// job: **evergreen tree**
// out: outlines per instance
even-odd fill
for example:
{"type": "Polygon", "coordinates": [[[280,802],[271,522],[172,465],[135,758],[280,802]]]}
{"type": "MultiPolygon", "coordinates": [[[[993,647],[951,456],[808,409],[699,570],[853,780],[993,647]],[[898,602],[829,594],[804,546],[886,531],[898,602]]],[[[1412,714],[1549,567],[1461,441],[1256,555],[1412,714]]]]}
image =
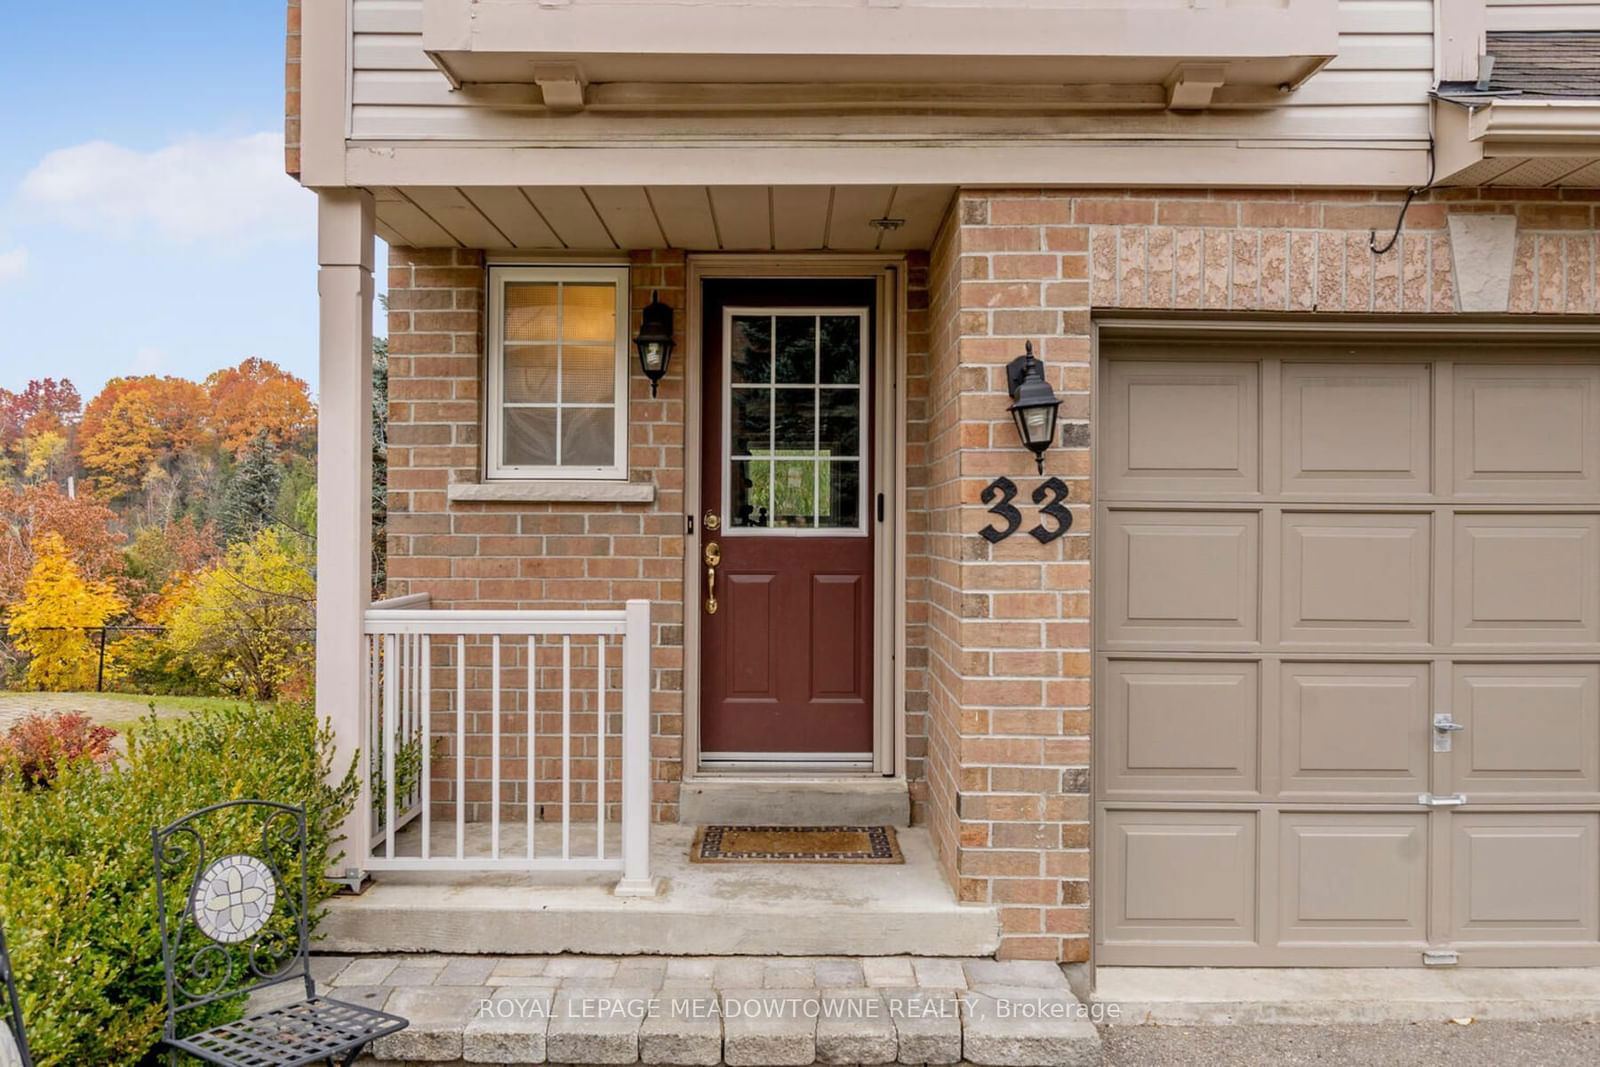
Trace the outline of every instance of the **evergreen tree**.
{"type": "Polygon", "coordinates": [[[272,523],[284,474],[276,445],[265,431],[259,431],[252,440],[235,468],[225,491],[220,524],[228,544],[248,540],[261,530],[272,523]]]}

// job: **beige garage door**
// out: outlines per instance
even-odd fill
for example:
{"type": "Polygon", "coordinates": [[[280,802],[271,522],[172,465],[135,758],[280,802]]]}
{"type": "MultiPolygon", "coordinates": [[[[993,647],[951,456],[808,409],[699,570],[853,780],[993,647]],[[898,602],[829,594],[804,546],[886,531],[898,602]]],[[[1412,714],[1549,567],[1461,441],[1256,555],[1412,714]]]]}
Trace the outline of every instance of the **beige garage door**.
{"type": "Polygon", "coordinates": [[[1600,371],[1591,352],[1460,346],[1122,344],[1100,365],[1096,479],[1097,959],[1103,964],[1266,964],[1419,965],[1426,961],[1487,965],[1600,963],[1600,371]]]}

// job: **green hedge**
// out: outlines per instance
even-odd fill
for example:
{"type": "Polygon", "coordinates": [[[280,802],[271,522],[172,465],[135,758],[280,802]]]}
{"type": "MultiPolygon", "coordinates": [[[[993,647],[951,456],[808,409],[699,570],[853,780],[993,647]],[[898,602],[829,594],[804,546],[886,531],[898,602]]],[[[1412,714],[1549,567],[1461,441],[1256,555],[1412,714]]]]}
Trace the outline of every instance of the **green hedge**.
{"type": "MultiPolygon", "coordinates": [[[[151,852],[151,830],[203,806],[231,799],[265,799],[307,805],[311,856],[337,843],[337,829],[352,806],[357,782],[352,767],[336,789],[325,784],[332,768],[331,735],[308,707],[290,704],[249,707],[221,704],[202,708],[184,720],[145,719],[130,738],[128,757],[108,770],[83,763],[67,769],[49,788],[29,788],[14,774],[0,775],[0,909],[21,991],[24,1016],[38,1065],[117,1065],[149,1062],[164,1019],[164,993],[151,852]]],[[[313,863],[313,922],[331,889],[313,863]]],[[[213,1007],[205,1025],[239,1009],[235,1000],[213,1007]]],[[[244,840],[223,847],[250,847],[244,840]]]]}

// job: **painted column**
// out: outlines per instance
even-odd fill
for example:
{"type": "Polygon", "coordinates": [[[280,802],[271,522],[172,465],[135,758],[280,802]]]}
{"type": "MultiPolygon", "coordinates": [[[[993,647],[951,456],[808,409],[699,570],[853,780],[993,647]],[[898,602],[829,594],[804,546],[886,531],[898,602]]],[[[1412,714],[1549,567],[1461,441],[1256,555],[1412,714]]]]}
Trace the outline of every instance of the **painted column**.
{"type": "Polygon", "coordinates": [[[363,617],[371,595],[371,399],[374,236],[372,196],[362,189],[329,189],[318,192],[318,283],[320,322],[318,449],[316,705],[319,717],[331,720],[337,751],[332,773],[338,779],[359,752],[360,794],[343,830],[345,855],[334,875],[355,879],[369,850],[366,748],[362,743],[362,724],[366,713],[365,656],[363,617]]]}

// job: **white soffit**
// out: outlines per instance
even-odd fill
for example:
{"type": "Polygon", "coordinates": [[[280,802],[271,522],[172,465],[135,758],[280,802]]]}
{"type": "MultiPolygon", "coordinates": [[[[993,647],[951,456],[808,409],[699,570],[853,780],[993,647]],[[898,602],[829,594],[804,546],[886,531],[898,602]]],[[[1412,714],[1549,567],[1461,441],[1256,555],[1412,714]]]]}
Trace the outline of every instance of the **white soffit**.
{"type": "Polygon", "coordinates": [[[388,243],[408,246],[587,252],[673,248],[696,251],[903,251],[929,248],[956,192],[951,185],[821,185],[813,186],[492,186],[470,187],[435,186],[375,187],[377,231],[388,243]]]}

